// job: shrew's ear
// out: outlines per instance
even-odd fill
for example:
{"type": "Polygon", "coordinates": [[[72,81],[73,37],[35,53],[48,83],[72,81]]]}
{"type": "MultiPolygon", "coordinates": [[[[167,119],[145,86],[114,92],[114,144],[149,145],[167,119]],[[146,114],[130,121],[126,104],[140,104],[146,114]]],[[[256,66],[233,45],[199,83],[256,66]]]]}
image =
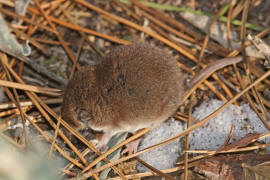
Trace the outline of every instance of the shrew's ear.
{"type": "Polygon", "coordinates": [[[81,121],[91,121],[93,119],[92,114],[84,109],[80,109],[78,113],[78,120],[81,121]]]}

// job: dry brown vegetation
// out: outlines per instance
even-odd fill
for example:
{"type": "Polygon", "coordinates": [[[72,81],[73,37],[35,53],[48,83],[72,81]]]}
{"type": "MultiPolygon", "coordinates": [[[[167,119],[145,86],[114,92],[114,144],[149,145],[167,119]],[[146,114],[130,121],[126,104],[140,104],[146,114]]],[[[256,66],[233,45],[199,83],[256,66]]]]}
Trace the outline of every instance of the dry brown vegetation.
{"type": "Polygon", "coordinates": [[[188,133],[201,126],[232,103],[237,105],[241,102],[249,103],[265,126],[270,130],[269,119],[269,88],[270,82],[267,78],[270,74],[268,67],[270,49],[267,45],[270,30],[269,1],[255,0],[232,0],[230,4],[226,1],[189,1],[149,0],[144,2],[133,0],[96,0],[92,1],[80,0],[57,0],[47,1],[33,0],[20,15],[14,11],[15,0],[0,0],[0,11],[7,25],[17,41],[23,44],[28,40],[32,50],[31,55],[26,57],[20,52],[11,49],[6,44],[0,43],[0,59],[1,63],[0,76],[0,85],[7,96],[0,105],[1,113],[0,125],[1,131],[0,135],[19,149],[24,151],[31,140],[31,134],[27,132],[28,126],[38,131],[51,146],[49,157],[57,155],[62,157],[70,162],[66,167],[62,167],[61,172],[65,178],[77,177],[83,179],[90,177],[97,179],[100,172],[109,167],[113,168],[113,173],[109,174],[108,178],[115,179],[137,179],[155,176],[159,176],[168,179],[176,179],[189,177],[194,179],[198,178],[195,172],[201,173],[200,177],[207,177],[207,172],[214,173],[220,177],[232,179],[243,178],[250,179],[258,174],[266,178],[269,167],[265,164],[265,170],[260,174],[256,165],[265,162],[270,162],[268,154],[257,159],[254,150],[263,149],[270,144],[260,144],[256,142],[270,134],[254,134],[246,137],[234,144],[227,144],[232,135],[228,134],[228,141],[224,142],[224,146],[215,151],[207,151],[201,152],[188,150],[183,161],[179,161],[174,168],[160,171],[152,167],[137,157],[138,155],[163,145],[178,138],[186,137],[188,148],[188,133]],[[123,142],[102,154],[83,136],[63,121],[59,115],[62,93],[68,80],[73,73],[85,65],[97,62],[107,52],[110,47],[120,44],[128,44],[138,41],[143,41],[161,47],[173,55],[178,61],[179,68],[188,74],[194,75],[209,64],[211,59],[221,59],[227,57],[243,56],[244,62],[223,69],[213,74],[206,80],[195,86],[198,90],[174,116],[179,120],[189,122],[191,118],[192,107],[196,98],[198,103],[206,99],[216,97],[226,102],[221,108],[198,123],[191,125],[184,131],[160,143],[128,156],[123,156],[111,163],[106,157],[118,148],[146,133],[150,129],[145,129],[127,139],[123,142]],[[196,14],[200,17],[208,15],[208,26],[198,27],[185,17],[181,12],[196,14]],[[152,170],[147,173],[137,173],[133,167],[136,162],[141,163],[152,170]],[[24,131],[18,136],[9,132],[10,127],[21,123],[24,131]],[[221,25],[225,27],[223,32],[225,39],[213,36],[215,27],[221,25]],[[76,137],[77,141],[72,141],[63,132],[63,128],[70,132],[76,137]],[[231,169],[238,168],[237,175],[233,172],[222,174],[224,168],[231,169]],[[217,163],[229,158],[234,160],[226,162],[224,167],[217,163]],[[205,154],[191,157],[187,155],[194,152],[205,154]],[[106,163],[99,167],[95,167],[102,159],[106,163]],[[254,53],[246,49],[253,45],[254,53]],[[50,137],[46,132],[53,129],[53,133],[50,137]],[[222,153],[227,156],[215,156],[222,153]],[[248,34],[254,35],[247,39],[248,34]],[[94,160],[90,158],[97,154],[94,160]],[[252,164],[247,159],[253,159],[252,164]],[[187,172],[189,167],[193,172],[187,172]],[[244,154],[251,151],[251,155],[244,154]],[[126,172],[127,167],[132,170],[126,172]]]}

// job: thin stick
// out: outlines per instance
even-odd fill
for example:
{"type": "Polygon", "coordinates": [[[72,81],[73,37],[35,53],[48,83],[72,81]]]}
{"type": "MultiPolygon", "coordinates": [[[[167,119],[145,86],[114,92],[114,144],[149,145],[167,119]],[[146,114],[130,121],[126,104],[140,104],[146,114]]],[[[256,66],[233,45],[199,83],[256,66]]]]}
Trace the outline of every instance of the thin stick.
{"type": "Polygon", "coordinates": [[[33,92],[45,94],[55,96],[59,96],[62,94],[58,93],[62,91],[61,90],[52,88],[47,88],[41,87],[30,85],[23,84],[19,83],[12,82],[10,81],[0,80],[0,86],[11,87],[9,88],[14,88],[22,90],[31,91],[33,92]]]}
{"type": "MultiPolygon", "coordinates": [[[[186,136],[185,152],[184,167],[185,167],[184,172],[184,179],[187,180],[188,178],[188,153],[186,152],[189,148],[189,132],[186,136]]],[[[191,123],[192,113],[192,109],[194,102],[194,96],[195,98],[194,92],[191,97],[188,113],[187,129],[188,128],[189,128],[191,123]]]]}
{"type": "Polygon", "coordinates": [[[162,177],[163,177],[167,180],[176,180],[176,179],[169,175],[165,173],[164,173],[161,171],[155,168],[142,160],[138,157],[136,157],[134,158],[138,160],[138,162],[139,162],[149,169],[156,173],[162,177]]]}
{"type": "MultiPolygon", "coordinates": [[[[53,141],[52,141],[50,150],[49,154],[49,158],[53,157],[52,156],[53,151],[54,149],[54,145],[56,141],[58,134],[58,133],[60,126],[61,122],[58,118],[57,123],[56,130],[55,131],[53,141]]],[[[61,118],[61,116],[58,117],[61,118]]]]}

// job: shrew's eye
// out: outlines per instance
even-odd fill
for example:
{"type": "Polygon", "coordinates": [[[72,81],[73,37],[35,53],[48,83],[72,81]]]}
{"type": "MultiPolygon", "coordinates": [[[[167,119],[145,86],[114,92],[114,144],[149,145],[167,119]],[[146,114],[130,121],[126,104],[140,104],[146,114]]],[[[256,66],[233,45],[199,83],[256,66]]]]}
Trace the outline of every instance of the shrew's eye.
{"type": "Polygon", "coordinates": [[[89,121],[93,119],[92,114],[84,109],[80,109],[78,113],[78,120],[83,121],[89,121]]]}

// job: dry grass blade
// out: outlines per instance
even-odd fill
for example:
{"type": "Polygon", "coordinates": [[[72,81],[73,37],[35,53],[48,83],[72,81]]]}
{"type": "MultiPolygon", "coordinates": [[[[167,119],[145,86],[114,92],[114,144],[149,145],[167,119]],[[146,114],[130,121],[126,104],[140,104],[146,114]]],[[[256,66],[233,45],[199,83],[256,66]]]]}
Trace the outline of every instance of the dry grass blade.
{"type": "Polygon", "coordinates": [[[227,23],[227,27],[226,25],[227,29],[226,27],[227,31],[226,30],[227,33],[228,48],[231,52],[232,47],[231,42],[231,22],[232,12],[233,8],[236,3],[236,0],[233,0],[230,5],[228,12],[228,16],[226,17],[228,18],[227,23]]]}
{"type": "MultiPolygon", "coordinates": [[[[257,145],[246,147],[236,149],[232,149],[223,151],[219,151],[218,153],[221,154],[234,153],[245,152],[252,151],[260,149],[263,149],[270,146],[270,143],[266,143],[268,144],[263,144],[257,145]]],[[[217,152],[217,151],[211,150],[189,150],[186,152],[191,153],[198,153],[207,154],[211,156],[215,155],[217,152]]],[[[197,155],[196,160],[201,159],[206,157],[198,157],[197,155]]]]}
{"type": "MultiPolygon", "coordinates": [[[[62,98],[55,98],[53,99],[46,99],[43,101],[47,104],[57,104],[62,102],[62,98]]],[[[0,105],[0,109],[5,109],[14,108],[16,107],[15,103],[11,103],[7,102],[9,103],[1,103],[0,105]]],[[[30,106],[34,105],[32,101],[23,101],[19,102],[19,103],[21,107],[30,106]]]]}
{"type": "Polygon", "coordinates": [[[240,38],[242,41],[242,43],[244,43],[246,35],[246,25],[248,13],[248,10],[250,6],[250,2],[251,2],[250,0],[246,0],[243,7],[244,7],[242,15],[242,23],[241,27],[240,38]]]}
{"type": "Polygon", "coordinates": [[[135,159],[139,160],[137,161],[139,162],[145,166],[152,171],[156,173],[162,177],[168,180],[176,180],[176,179],[169,175],[164,173],[161,171],[153,167],[142,160],[140,158],[136,157],[135,159]]]}
{"type": "Polygon", "coordinates": [[[58,132],[60,127],[60,123],[61,124],[59,119],[58,118],[57,123],[55,133],[52,141],[50,150],[49,154],[49,158],[52,158],[52,156],[54,149],[54,145],[56,142],[56,138],[57,140],[58,132]]]}
{"type": "MultiPolygon", "coordinates": [[[[17,115],[19,114],[19,110],[17,109],[11,109],[13,110],[8,110],[0,113],[0,117],[2,117],[10,115],[12,116],[12,114],[16,116],[17,115]]],[[[3,124],[0,125],[0,129],[1,131],[3,127],[4,129],[7,125],[7,123],[3,124]]],[[[30,109],[27,107],[22,107],[22,111],[25,112],[30,109]]],[[[5,119],[6,121],[8,120],[6,119],[5,119]]],[[[4,119],[3,121],[5,122],[4,119]]]]}
{"type": "Polygon", "coordinates": [[[197,63],[197,68],[199,69],[201,62],[202,59],[204,55],[205,50],[208,44],[211,32],[211,31],[213,27],[216,23],[218,19],[221,14],[223,9],[225,6],[224,4],[219,10],[216,15],[211,21],[210,25],[209,25],[207,34],[204,39],[203,45],[200,52],[199,57],[199,59],[197,63]]]}
{"type": "MultiPolygon", "coordinates": [[[[189,132],[186,136],[185,152],[184,157],[185,158],[184,161],[185,162],[184,165],[185,169],[184,170],[184,179],[187,180],[188,178],[188,153],[186,152],[189,148],[189,132]]],[[[194,103],[194,92],[191,97],[188,111],[188,115],[187,128],[189,128],[191,123],[192,114],[192,110],[194,103]]]]}
{"type": "Polygon", "coordinates": [[[260,136],[257,140],[260,140],[265,139],[265,138],[270,136],[270,132],[269,132],[267,133],[266,133],[260,136]]]}
{"type": "Polygon", "coordinates": [[[231,129],[223,145],[219,148],[220,150],[228,144],[231,139],[233,132],[235,128],[234,124],[233,126],[232,124],[231,129]]]}
{"type": "Polygon", "coordinates": [[[74,177],[76,176],[76,173],[74,173],[70,171],[63,169],[61,169],[62,172],[67,175],[74,177]]]}
{"type": "Polygon", "coordinates": [[[70,75],[68,79],[71,80],[73,78],[76,68],[76,66],[78,62],[78,60],[80,56],[84,42],[85,42],[85,38],[81,39],[79,46],[78,53],[77,51],[76,58],[76,62],[73,64],[70,75]]]}
{"type": "Polygon", "coordinates": [[[30,85],[22,84],[8,81],[2,80],[0,80],[0,86],[11,87],[9,88],[14,88],[22,90],[31,91],[33,92],[45,94],[55,96],[60,96],[61,94],[57,92],[61,92],[62,91],[58,89],[48,88],[41,87],[30,85]]]}

